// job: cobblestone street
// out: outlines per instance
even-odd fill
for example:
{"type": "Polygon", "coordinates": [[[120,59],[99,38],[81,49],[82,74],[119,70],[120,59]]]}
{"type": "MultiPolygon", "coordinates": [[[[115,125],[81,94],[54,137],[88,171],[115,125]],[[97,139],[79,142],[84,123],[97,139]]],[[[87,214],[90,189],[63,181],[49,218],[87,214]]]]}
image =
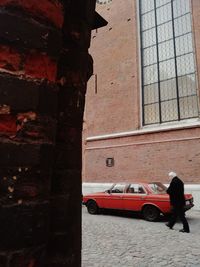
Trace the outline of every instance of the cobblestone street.
{"type": "Polygon", "coordinates": [[[190,227],[191,233],[180,233],[179,230],[183,226],[179,223],[176,224],[173,230],[168,229],[165,225],[166,221],[162,220],[158,222],[147,222],[136,216],[121,216],[108,214],[92,215],[88,214],[86,207],[82,207],[82,267],[158,267],[162,266],[187,267],[200,267],[200,211],[191,210],[187,212],[187,217],[190,227]]]}

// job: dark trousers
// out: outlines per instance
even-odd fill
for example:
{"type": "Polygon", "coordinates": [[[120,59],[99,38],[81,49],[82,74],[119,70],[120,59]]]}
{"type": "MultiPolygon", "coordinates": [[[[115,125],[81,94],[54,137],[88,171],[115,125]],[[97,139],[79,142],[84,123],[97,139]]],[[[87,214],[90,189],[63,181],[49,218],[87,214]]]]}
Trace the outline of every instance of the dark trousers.
{"type": "Polygon", "coordinates": [[[172,214],[169,220],[168,226],[172,228],[175,224],[177,220],[177,217],[179,217],[183,225],[183,229],[186,231],[189,231],[189,225],[186,218],[185,217],[185,213],[183,207],[173,207],[172,212],[172,214]]]}

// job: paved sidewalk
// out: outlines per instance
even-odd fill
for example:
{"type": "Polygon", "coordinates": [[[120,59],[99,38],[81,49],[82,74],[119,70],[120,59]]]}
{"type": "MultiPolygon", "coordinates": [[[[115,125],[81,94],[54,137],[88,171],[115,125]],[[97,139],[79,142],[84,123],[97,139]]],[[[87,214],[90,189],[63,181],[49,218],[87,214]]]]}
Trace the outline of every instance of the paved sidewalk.
{"type": "Polygon", "coordinates": [[[82,229],[82,267],[159,267],[164,266],[169,267],[200,267],[200,211],[191,210],[187,212],[187,218],[191,229],[191,233],[180,233],[179,231],[182,227],[181,223],[177,223],[172,231],[165,226],[166,221],[152,222],[145,221],[135,216],[129,216],[127,217],[107,214],[95,215],[88,214],[86,208],[83,206],[82,229]]]}

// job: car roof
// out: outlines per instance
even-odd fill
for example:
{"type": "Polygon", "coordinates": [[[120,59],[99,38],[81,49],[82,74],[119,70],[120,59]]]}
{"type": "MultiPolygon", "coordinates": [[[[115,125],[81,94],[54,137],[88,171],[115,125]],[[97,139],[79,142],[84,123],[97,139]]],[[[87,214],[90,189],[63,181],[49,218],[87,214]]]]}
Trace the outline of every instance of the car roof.
{"type": "Polygon", "coordinates": [[[146,184],[153,183],[157,183],[159,182],[151,181],[134,181],[136,180],[129,182],[114,182],[113,185],[116,184],[122,184],[126,185],[133,184],[146,184]]]}

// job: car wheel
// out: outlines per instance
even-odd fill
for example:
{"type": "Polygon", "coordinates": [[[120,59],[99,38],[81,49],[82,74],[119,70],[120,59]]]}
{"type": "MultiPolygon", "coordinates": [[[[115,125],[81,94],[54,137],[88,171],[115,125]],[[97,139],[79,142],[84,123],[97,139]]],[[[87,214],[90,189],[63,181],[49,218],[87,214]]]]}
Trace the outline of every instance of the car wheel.
{"type": "Polygon", "coordinates": [[[149,205],[148,205],[144,207],[142,213],[144,219],[148,221],[155,221],[159,218],[160,214],[160,212],[156,207],[149,205]]]}
{"type": "Polygon", "coordinates": [[[97,203],[95,201],[91,200],[87,203],[87,209],[90,214],[97,214],[99,209],[97,203]]]}

